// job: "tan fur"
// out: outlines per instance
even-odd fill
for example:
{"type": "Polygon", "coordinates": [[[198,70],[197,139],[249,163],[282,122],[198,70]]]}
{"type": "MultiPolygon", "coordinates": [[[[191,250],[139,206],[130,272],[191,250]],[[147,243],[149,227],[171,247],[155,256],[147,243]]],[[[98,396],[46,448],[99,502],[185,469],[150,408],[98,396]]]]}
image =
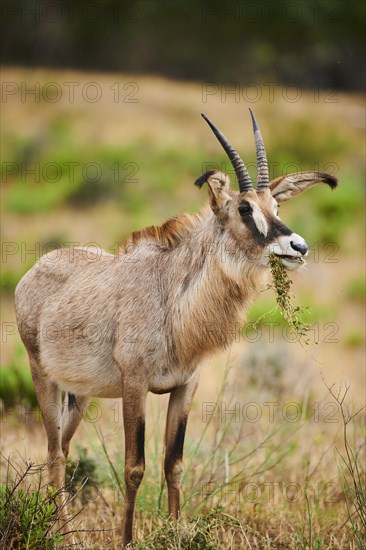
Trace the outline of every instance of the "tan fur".
{"type": "MultiPolygon", "coordinates": [[[[70,442],[91,396],[106,397],[123,397],[126,495],[123,530],[123,544],[131,541],[135,497],[144,472],[144,440],[145,402],[147,392],[171,393],[167,419],[165,469],[168,486],[169,512],[176,519],[179,513],[179,486],[181,477],[184,434],[190,406],[198,381],[200,366],[204,358],[232,342],[249,306],[261,288],[263,278],[268,272],[268,254],[272,250],[279,254],[288,254],[293,242],[304,243],[302,238],[288,230],[278,219],[270,191],[229,192],[229,181],[226,175],[214,172],[208,178],[210,205],[194,216],[185,214],[172,218],[159,227],[151,227],[135,233],[117,256],[111,255],[101,250],[65,249],[53,251],[42,257],[20,281],[15,291],[15,308],[20,333],[29,355],[32,373],[48,439],[50,481],[57,486],[62,486],[65,479],[65,464],[70,442]],[[260,233],[252,217],[242,217],[238,208],[247,197],[268,231],[260,233]],[[61,417],[61,388],[76,396],[76,408],[69,397],[61,417]]],[[[298,257],[300,253],[291,248],[292,257],[298,257]]],[[[282,180],[281,194],[287,193],[282,180]]],[[[290,178],[291,190],[293,194],[294,181],[290,178]]],[[[306,187],[300,177],[301,191],[306,187]]],[[[325,181],[317,174],[314,180],[325,181]]]]}
{"type": "Polygon", "coordinates": [[[153,226],[148,227],[139,231],[134,232],[128,242],[131,243],[136,244],[143,240],[150,240],[155,242],[165,248],[171,249],[179,245],[182,240],[189,235],[189,233],[196,221],[197,216],[192,216],[186,213],[171,218],[164,223],[161,227],[153,226]]]}

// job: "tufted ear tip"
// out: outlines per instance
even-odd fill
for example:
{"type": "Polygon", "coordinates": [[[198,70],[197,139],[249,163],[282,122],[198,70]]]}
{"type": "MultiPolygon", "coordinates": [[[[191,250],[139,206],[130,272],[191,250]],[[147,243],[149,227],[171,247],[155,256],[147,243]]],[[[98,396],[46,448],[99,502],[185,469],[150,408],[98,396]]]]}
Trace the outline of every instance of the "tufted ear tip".
{"type": "Polygon", "coordinates": [[[215,173],[215,170],[210,170],[206,172],[195,181],[194,183],[197,187],[202,188],[202,187],[207,181],[209,177],[215,173]]]}
{"type": "Polygon", "coordinates": [[[310,188],[318,184],[323,183],[327,184],[332,190],[336,188],[338,184],[337,178],[330,174],[318,172],[296,172],[298,173],[288,174],[285,176],[281,176],[271,181],[270,186],[272,196],[279,202],[283,202],[289,200],[298,195],[304,192],[310,188]]]}
{"type": "Polygon", "coordinates": [[[329,185],[332,190],[336,188],[338,186],[338,182],[337,178],[329,174],[323,173],[321,175],[320,173],[323,182],[329,185]]]}

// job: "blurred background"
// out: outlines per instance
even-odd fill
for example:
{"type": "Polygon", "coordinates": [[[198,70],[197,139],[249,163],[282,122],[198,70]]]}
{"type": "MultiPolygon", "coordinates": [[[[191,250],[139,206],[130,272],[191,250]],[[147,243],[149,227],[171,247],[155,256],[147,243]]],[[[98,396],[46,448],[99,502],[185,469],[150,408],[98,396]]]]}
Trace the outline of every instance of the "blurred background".
{"type": "MultiPolygon", "coordinates": [[[[222,355],[206,367],[207,377],[197,396],[196,411],[205,399],[211,400],[221,382],[223,364],[233,361],[235,377],[243,382],[230,388],[242,401],[244,386],[264,399],[286,394],[301,400],[305,395],[324,396],[321,374],[332,384],[344,380],[351,385],[349,394],[356,403],[364,402],[365,285],[364,272],[364,158],[365,114],[363,93],[365,81],[364,48],[365,3],[358,0],[168,1],[153,0],[35,1],[4,0],[1,4],[2,24],[2,98],[1,147],[2,169],[2,232],[1,307],[2,314],[1,397],[4,411],[18,405],[36,406],[25,353],[16,329],[13,307],[13,292],[20,278],[42,254],[56,247],[97,245],[115,252],[131,232],[147,225],[158,225],[181,210],[196,211],[207,201],[206,190],[193,187],[194,180],[210,167],[225,169],[236,183],[230,164],[199,115],[204,111],[215,121],[242,155],[255,179],[255,151],[248,106],[255,110],[267,148],[271,177],[301,170],[318,170],[336,175],[340,187],[332,193],[326,186],[315,188],[280,208],[284,222],[306,239],[311,249],[307,269],[292,276],[296,302],[308,308],[307,320],[313,325],[308,346],[289,342],[271,290],[266,290],[250,311],[249,323],[260,318],[261,338],[255,339],[250,331],[232,349],[230,357],[222,355]]],[[[5,450],[29,445],[42,436],[32,429],[24,435],[24,425],[12,416],[11,431],[5,441],[5,450]]]]}
{"type": "MultiPolygon", "coordinates": [[[[304,286],[313,298],[318,294],[323,301],[329,292],[329,315],[337,323],[345,300],[353,318],[344,323],[342,338],[353,351],[363,343],[362,327],[355,312],[363,295],[362,268],[363,233],[362,229],[365,115],[362,94],[364,87],[364,39],[365,3],[358,1],[213,1],[108,0],[88,2],[14,0],[2,2],[2,184],[3,244],[2,295],[6,321],[13,322],[12,297],[16,282],[43,252],[68,242],[93,243],[115,251],[131,231],[149,224],[159,224],[182,209],[197,210],[206,200],[205,191],[199,193],[191,184],[206,167],[221,167],[233,176],[231,167],[199,116],[202,110],[211,116],[240,150],[254,177],[255,161],[248,107],[253,107],[260,122],[267,147],[271,176],[291,171],[317,169],[337,175],[341,183],[336,193],[317,188],[281,209],[286,222],[309,241],[315,257],[304,286]],[[340,276],[334,270],[342,270],[343,286],[339,288],[340,276]]],[[[9,325],[3,352],[5,365],[11,361],[16,336],[9,325]]]]}
{"type": "Polygon", "coordinates": [[[119,72],[158,75],[176,79],[194,81],[211,80],[229,83],[274,80],[282,84],[296,83],[304,87],[356,91],[362,91],[364,83],[364,3],[357,0],[346,2],[339,0],[247,0],[205,0],[191,1],[175,0],[171,2],[163,0],[95,0],[91,2],[49,1],[32,0],[24,1],[13,0],[3,3],[2,9],[5,25],[3,29],[3,61],[8,64],[108,72],[119,72]]]}

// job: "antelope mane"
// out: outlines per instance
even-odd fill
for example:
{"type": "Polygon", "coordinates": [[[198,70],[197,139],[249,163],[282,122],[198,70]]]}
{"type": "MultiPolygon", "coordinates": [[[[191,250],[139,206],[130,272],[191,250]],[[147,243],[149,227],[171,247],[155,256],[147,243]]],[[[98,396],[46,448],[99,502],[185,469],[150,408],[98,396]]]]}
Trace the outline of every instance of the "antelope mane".
{"type": "Polygon", "coordinates": [[[187,239],[194,229],[202,219],[204,215],[203,211],[193,215],[186,213],[182,213],[169,219],[160,226],[152,226],[133,232],[131,236],[127,241],[127,245],[131,243],[135,245],[144,241],[149,241],[158,245],[167,250],[171,250],[178,247],[183,241],[187,239]]]}

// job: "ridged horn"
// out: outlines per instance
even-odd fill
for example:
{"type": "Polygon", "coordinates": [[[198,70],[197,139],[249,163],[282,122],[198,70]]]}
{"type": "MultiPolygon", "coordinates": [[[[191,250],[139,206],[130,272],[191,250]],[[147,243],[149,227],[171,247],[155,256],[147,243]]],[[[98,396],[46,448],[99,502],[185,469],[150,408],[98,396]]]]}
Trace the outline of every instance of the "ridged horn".
{"type": "Polygon", "coordinates": [[[256,148],[257,164],[257,185],[256,187],[257,191],[263,189],[269,188],[269,172],[267,159],[263,140],[261,134],[260,130],[255,117],[253,111],[249,108],[252,120],[255,139],[256,148]]]}
{"type": "Polygon", "coordinates": [[[201,115],[208,124],[219,141],[228,156],[237,176],[240,192],[244,192],[254,189],[248,172],[246,167],[244,163],[238,154],[222,133],[210,120],[206,115],[202,113],[201,115]]]}

